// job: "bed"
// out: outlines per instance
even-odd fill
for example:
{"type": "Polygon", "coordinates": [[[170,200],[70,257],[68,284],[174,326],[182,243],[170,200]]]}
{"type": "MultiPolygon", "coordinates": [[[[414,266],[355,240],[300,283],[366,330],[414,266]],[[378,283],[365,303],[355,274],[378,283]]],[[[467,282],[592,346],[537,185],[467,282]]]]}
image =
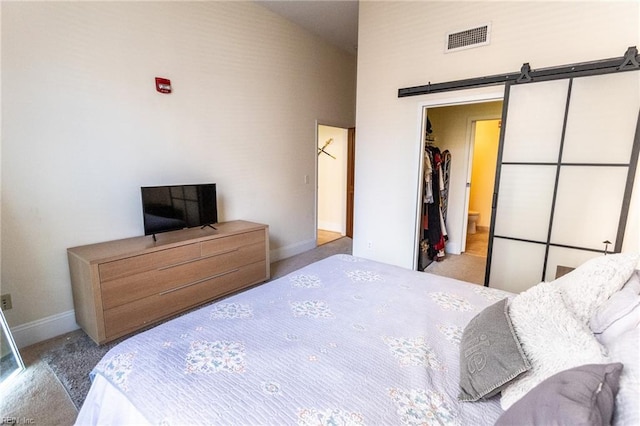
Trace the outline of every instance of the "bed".
{"type": "MultiPolygon", "coordinates": [[[[495,424],[519,403],[503,408],[499,392],[530,373],[538,361],[532,360],[527,368],[477,398],[461,399],[461,347],[468,343],[469,326],[491,310],[499,315],[498,304],[509,305],[520,296],[427,273],[417,272],[348,255],[336,255],[310,265],[288,275],[201,308],[129,338],[109,351],[91,373],[92,386],[75,424],[150,424],[299,425],[398,425],[405,424],[472,425],[495,424]]],[[[598,364],[612,366],[614,361],[599,342],[601,352],[598,364]]],[[[631,268],[614,292],[620,291],[635,271],[631,268]]],[[[584,360],[557,366],[556,370],[585,365],[584,360]]],[[[534,384],[525,383],[526,395],[543,380],[537,377],[534,384]]],[[[518,324],[506,318],[514,337],[518,324]]],[[[519,349],[525,364],[527,351],[519,349]]],[[[634,413],[625,412],[625,421],[634,413]]],[[[573,274],[580,277],[580,267],[573,274]]],[[[628,385],[632,391],[637,383],[628,385]]]]}

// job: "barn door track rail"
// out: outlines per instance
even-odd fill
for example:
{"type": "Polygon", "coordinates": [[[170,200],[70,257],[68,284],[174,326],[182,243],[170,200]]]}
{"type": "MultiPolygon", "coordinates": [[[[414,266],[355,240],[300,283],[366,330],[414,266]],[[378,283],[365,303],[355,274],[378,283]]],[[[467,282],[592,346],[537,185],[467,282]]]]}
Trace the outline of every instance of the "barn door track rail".
{"type": "Polygon", "coordinates": [[[398,89],[398,98],[429,94],[482,86],[498,85],[510,82],[516,84],[521,84],[536,81],[552,80],[564,78],[605,74],[618,72],[638,70],[640,66],[640,58],[636,46],[630,46],[622,57],[601,60],[532,70],[529,63],[524,63],[519,72],[452,81],[448,82],[431,84],[398,89]]]}

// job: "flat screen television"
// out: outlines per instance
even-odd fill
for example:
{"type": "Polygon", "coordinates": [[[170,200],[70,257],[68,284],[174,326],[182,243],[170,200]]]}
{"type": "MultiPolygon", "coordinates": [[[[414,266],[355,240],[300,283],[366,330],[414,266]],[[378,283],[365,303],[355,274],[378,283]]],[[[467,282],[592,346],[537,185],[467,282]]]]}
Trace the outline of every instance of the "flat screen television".
{"type": "Polygon", "coordinates": [[[216,183],[211,183],[205,184],[179,185],[141,187],[141,193],[143,212],[144,231],[145,235],[154,235],[160,233],[187,228],[211,226],[218,222],[217,212],[216,183]]]}

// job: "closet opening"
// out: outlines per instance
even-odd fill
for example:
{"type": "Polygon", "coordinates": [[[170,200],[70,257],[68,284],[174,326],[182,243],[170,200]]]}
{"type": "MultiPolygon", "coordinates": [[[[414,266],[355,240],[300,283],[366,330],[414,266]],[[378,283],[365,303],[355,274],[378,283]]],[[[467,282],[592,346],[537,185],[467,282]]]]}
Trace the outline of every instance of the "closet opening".
{"type": "Polygon", "coordinates": [[[420,166],[419,205],[416,245],[416,269],[452,277],[483,285],[486,266],[489,229],[491,221],[491,208],[499,139],[499,126],[502,113],[502,93],[495,92],[485,95],[485,99],[473,99],[448,105],[444,104],[427,105],[422,107],[423,127],[421,147],[424,158],[420,166]],[[433,169],[434,161],[438,173],[430,180],[428,176],[433,169]],[[444,238],[444,247],[437,245],[439,232],[444,238]],[[442,221],[439,228],[434,212],[441,213],[442,221]],[[475,223],[469,221],[470,213],[477,212],[475,223]],[[439,203],[439,209],[429,202],[439,203]]]}

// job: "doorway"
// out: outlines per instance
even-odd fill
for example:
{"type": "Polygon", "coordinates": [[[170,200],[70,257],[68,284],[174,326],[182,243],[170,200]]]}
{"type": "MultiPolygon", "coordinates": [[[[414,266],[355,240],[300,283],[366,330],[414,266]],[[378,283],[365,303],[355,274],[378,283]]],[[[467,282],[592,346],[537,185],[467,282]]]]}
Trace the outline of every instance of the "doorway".
{"type": "MultiPolygon", "coordinates": [[[[424,140],[422,146],[423,151],[430,144],[434,145],[442,152],[448,151],[450,155],[449,175],[444,218],[447,237],[444,257],[436,262],[424,262],[418,257],[416,261],[417,269],[480,284],[484,283],[489,230],[491,218],[492,188],[485,188],[493,184],[499,139],[499,130],[498,125],[502,115],[502,93],[498,93],[480,101],[470,100],[464,103],[427,105],[423,106],[425,121],[428,116],[432,128],[431,141],[424,140]],[[476,227],[476,234],[469,234],[469,211],[474,212],[480,211],[478,218],[482,217],[480,225],[476,227]],[[478,140],[476,146],[476,138],[487,139],[485,124],[493,127],[493,143],[489,144],[484,140],[478,140]],[[486,149],[485,145],[493,146],[493,153],[486,149]],[[478,164],[473,164],[474,153],[478,158],[478,164]],[[471,188],[482,190],[472,194],[471,188]],[[489,206],[488,213],[484,207],[489,206]],[[427,263],[425,268],[419,267],[427,263]]],[[[424,232],[424,220],[418,220],[416,251],[419,257],[423,250],[422,243],[424,232]]],[[[420,196],[422,197],[425,186],[420,186],[420,196]]],[[[424,174],[424,165],[421,165],[420,177],[424,174]]],[[[422,198],[419,204],[424,204],[422,198]]]]}
{"type": "Polygon", "coordinates": [[[316,205],[317,233],[316,244],[319,246],[346,236],[348,232],[348,194],[354,191],[348,191],[348,176],[350,129],[318,124],[317,129],[317,201],[316,205]]]}
{"type": "Polygon", "coordinates": [[[472,255],[487,258],[489,234],[491,220],[493,195],[500,134],[501,120],[497,119],[490,120],[477,120],[472,122],[472,139],[470,143],[470,169],[468,174],[469,178],[467,182],[468,192],[468,219],[465,239],[462,252],[472,255]]]}

